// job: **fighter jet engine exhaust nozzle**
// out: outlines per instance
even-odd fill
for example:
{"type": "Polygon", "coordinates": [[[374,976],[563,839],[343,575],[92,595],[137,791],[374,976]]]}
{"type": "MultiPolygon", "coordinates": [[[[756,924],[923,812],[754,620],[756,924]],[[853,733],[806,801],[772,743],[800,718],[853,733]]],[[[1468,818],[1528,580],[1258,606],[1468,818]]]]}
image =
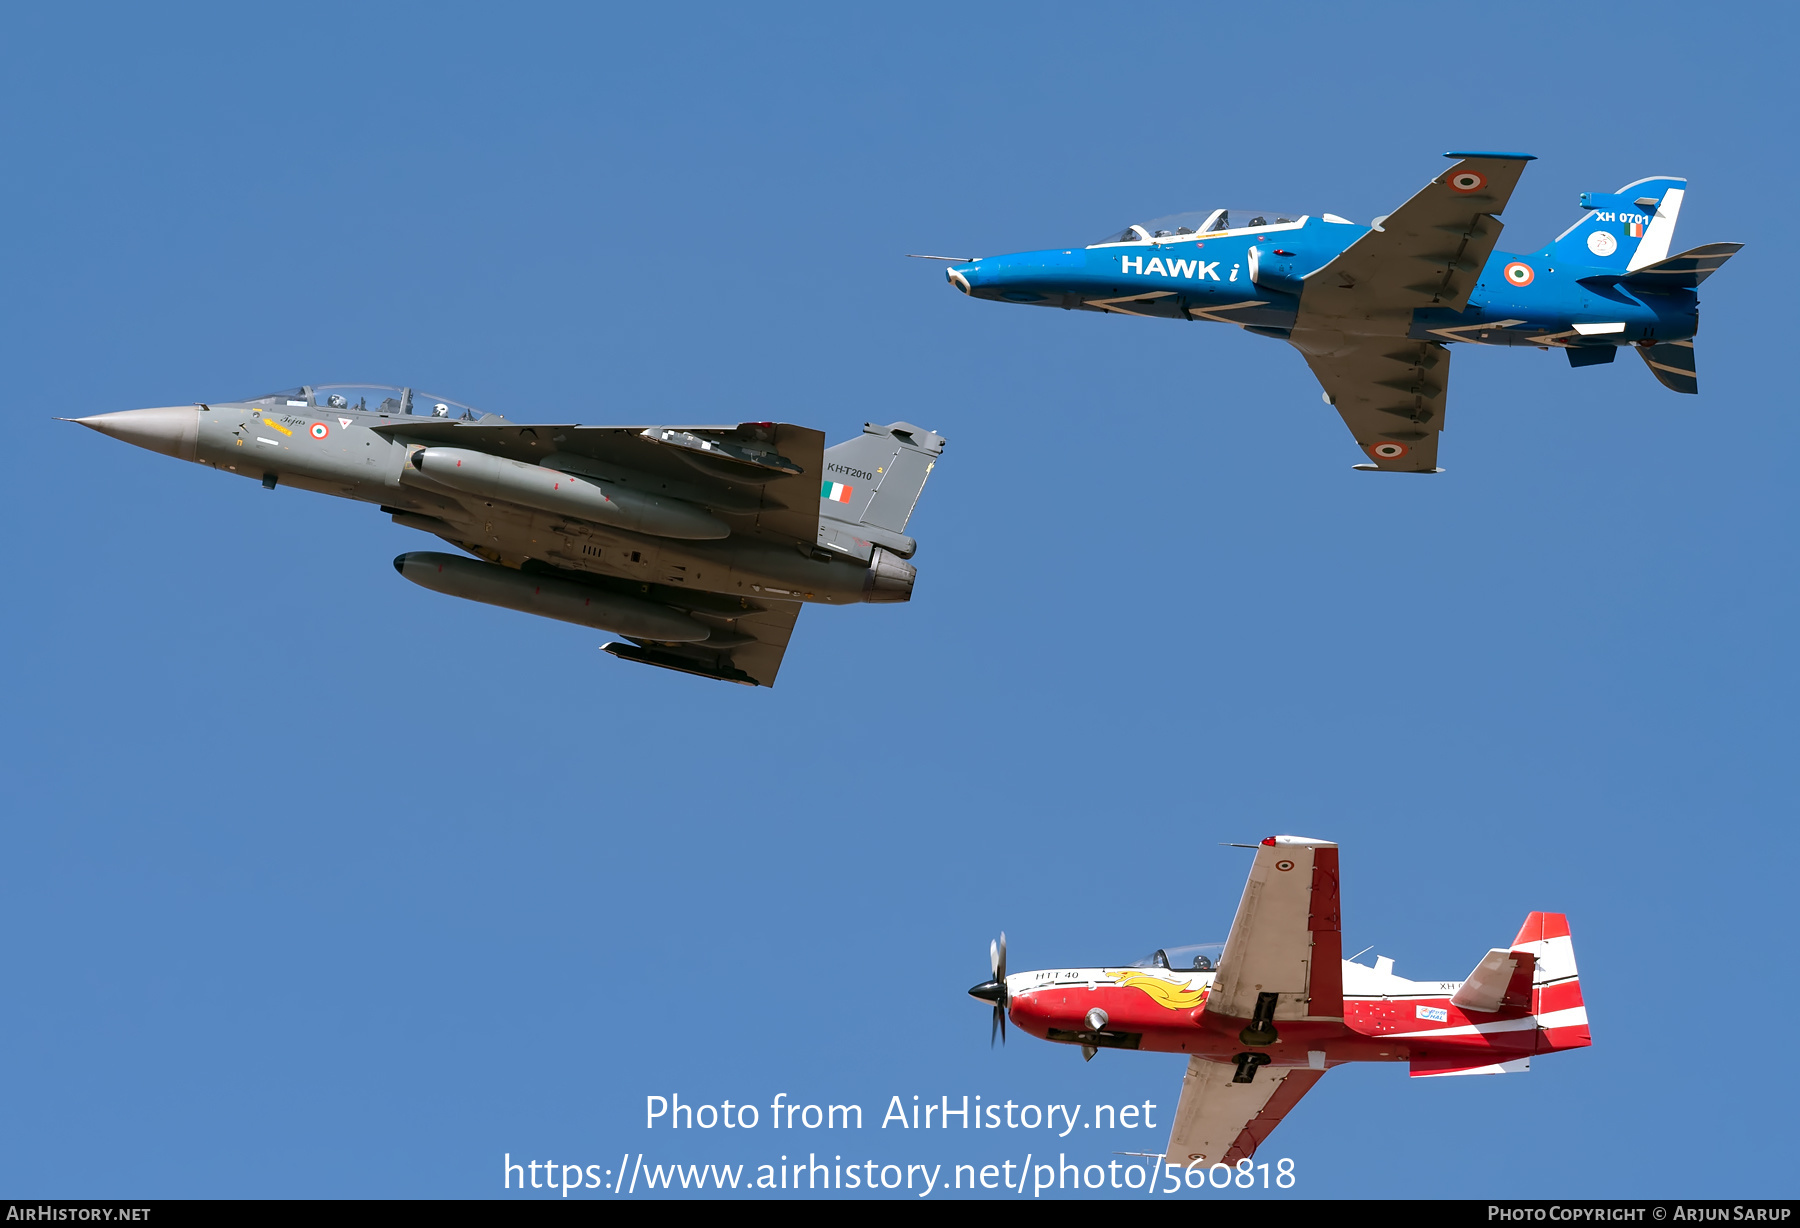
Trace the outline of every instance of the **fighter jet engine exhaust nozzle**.
{"type": "Polygon", "coordinates": [[[863,601],[871,603],[906,602],[910,600],[916,577],[916,568],[887,550],[877,547],[873,552],[863,585],[863,601]]]}
{"type": "Polygon", "coordinates": [[[997,1037],[1002,1044],[1005,1040],[1006,1018],[1010,1003],[1006,974],[1006,938],[1003,931],[997,941],[990,943],[990,979],[971,988],[968,992],[972,997],[994,1004],[990,1034],[990,1048],[997,1037]]]}

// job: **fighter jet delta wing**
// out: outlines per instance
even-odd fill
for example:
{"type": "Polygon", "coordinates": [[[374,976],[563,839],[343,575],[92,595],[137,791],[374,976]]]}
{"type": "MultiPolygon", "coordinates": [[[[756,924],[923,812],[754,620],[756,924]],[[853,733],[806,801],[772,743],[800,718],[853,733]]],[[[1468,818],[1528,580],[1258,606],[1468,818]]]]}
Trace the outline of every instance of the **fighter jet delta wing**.
{"type": "Polygon", "coordinates": [[[1463,311],[1503,228],[1499,218],[1531,154],[1449,154],[1459,160],[1327,264],[1306,276],[1290,341],[1299,348],[1373,465],[1359,467],[1406,472],[1435,472],[1438,434],[1443,428],[1449,357],[1442,345],[1406,343],[1415,308],[1463,311]]]}
{"type": "MultiPolygon", "coordinates": [[[[760,612],[736,615],[729,624],[729,630],[716,629],[706,641],[695,643],[670,643],[634,638],[631,643],[607,643],[602,650],[618,658],[745,685],[773,686],[803,603],[764,599],[760,612]]],[[[708,616],[707,610],[690,611],[704,621],[708,616]]]]}
{"type": "Polygon", "coordinates": [[[733,426],[609,427],[570,425],[500,425],[420,418],[386,423],[375,430],[412,445],[461,447],[636,488],[648,496],[660,495],[703,507],[726,522],[733,536],[759,538],[811,548],[817,541],[819,529],[818,485],[823,463],[824,435],[819,431],[782,423],[746,423],[733,426]]]}
{"type": "MultiPolygon", "coordinates": [[[[701,507],[728,526],[734,539],[758,538],[811,551],[819,538],[819,475],[823,469],[823,433],[779,423],[666,427],[595,427],[575,425],[520,425],[415,419],[374,428],[411,447],[462,448],[626,487],[651,499],[675,500],[674,508],[701,507]]],[[[534,560],[527,563],[534,579],[532,603],[555,604],[560,596],[591,611],[596,587],[679,610],[711,633],[687,643],[652,629],[639,634],[617,622],[606,624],[627,635],[629,643],[607,643],[602,649],[617,658],[745,685],[773,686],[803,603],[776,599],[759,591],[754,601],[735,600],[669,583],[641,583],[569,572],[534,560]]],[[[481,566],[420,556],[401,573],[429,587],[445,565],[469,572],[481,566]]],[[[550,616],[586,622],[581,615],[568,611],[550,616]]]]}
{"type": "Polygon", "coordinates": [[[1245,1049],[1232,1061],[1191,1057],[1166,1152],[1169,1164],[1233,1162],[1249,1155],[1324,1072],[1320,1069],[1277,1068],[1258,1077],[1257,1070],[1271,1060],[1262,1050],[1278,1042],[1283,1023],[1304,1020],[1342,1024],[1343,1008],[1337,845],[1300,837],[1283,836],[1266,838],[1259,847],[1203,1011],[1212,1026],[1234,1032],[1245,1049]]]}

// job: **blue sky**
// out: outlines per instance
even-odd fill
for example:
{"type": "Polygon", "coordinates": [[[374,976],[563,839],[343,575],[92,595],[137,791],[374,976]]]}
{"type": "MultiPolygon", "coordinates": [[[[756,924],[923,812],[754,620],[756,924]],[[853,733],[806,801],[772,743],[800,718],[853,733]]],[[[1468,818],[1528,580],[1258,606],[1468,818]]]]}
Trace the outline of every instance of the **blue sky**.
{"type": "Polygon", "coordinates": [[[1268,1143],[1311,1197],[1791,1196],[1789,870],[1794,855],[1794,410],[1782,283],[1795,266],[1787,9],[1142,8],[1027,5],[859,9],[617,6],[9,9],[4,22],[5,302],[10,541],[0,716],[5,1013],[0,1014],[0,1191],[10,1196],[497,1196],[504,1157],[616,1167],[619,1157],[757,1165],[787,1153],[950,1165],[1160,1149],[1161,1129],[1086,1138],[880,1129],[891,1096],[1174,1106],[1182,1059],[1014,1042],[990,1052],[985,1007],[964,997],[1003,927],[1017,967],[1113,961],[1225,935],[1248,859],[1218,844],[1288,831],[1342,842],[1345,938],[1420,978],[1461,977],[1534,908],[1570,915],[1596,1043],[1514,1078],[1408,1081],[1402,1066],[1335,1070],[1268,1143]],[[619,424],[787,419],[847,438],[865,421],[913,420],[951,440],[909,530],[922,542],[911,605],[805,611],[777,689],[747,691],[610,660],[598,633],[441,597],[400,581],[388,560],[434,543],[366,507],[206,473],[51,420],[339,380],[410,383],[522,419],[619,424]],[[1691,179],[1676,244],[1750,244],[1704,291],[1697,398],[1665,392],[1634,359],[1575,372],[1555,353],[1460,350],[1437,479],[1372,477],[1292,350],[1239,331],[970,302],[907,251],[987,253],[1091,240],[1143,216],[1243,202],[1368,218],[1388,211],[1466,148],[1537,153],[1505,215],[1507,249],[1532,250],[1577,217],[1576,196],[1663,172],[1691,179]],[[646,1131],[647,1095],[864,1105],[862,1132],[646,1131]]]}

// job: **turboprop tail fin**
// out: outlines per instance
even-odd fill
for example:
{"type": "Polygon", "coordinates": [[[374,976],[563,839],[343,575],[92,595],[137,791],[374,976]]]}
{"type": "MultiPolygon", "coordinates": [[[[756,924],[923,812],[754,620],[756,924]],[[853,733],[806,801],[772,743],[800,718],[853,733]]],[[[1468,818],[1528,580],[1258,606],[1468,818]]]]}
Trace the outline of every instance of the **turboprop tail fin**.
{"type": "Polygon", "coordinates": [[[1475,1023],[1475,1030],[1488,1029],[1494,1048],[1487,1054],[1413,1057],[1409,1070],[1413,1078],[1526,1072],[1532,1055],[1587,1046],[1591,1043],[1567,919],[1564,914],[1530,913],[1510,948],[1490,950],[1449,1002],[1475,1023]]]}
{"type": "Polygon", "coordinates": [[[1624,274],[1664,260],[1668,255],[1686,186],[1684,178],[1652,177],[1629,183],[1613,194],[1583,193],[1580,202],[1585,215],[1550,244],[1549,254],[1564,265],[1597,268],[1624,274]]]}
{"type": "Polygon", "coordinates": [[[1592,1044],[1568,922],[1565,914],[1530,912],[1511,948],[1515,952],[1534,957],[1530,1007],[1542,1032],[1538,1052],[1584,1047],[1592,1044]]]}

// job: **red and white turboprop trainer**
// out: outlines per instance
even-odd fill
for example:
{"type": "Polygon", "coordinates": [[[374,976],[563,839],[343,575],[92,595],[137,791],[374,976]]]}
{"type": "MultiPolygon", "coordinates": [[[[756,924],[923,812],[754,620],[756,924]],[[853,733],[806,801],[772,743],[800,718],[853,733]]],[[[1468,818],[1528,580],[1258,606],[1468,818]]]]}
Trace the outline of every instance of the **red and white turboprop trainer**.
{"type": "Polygon", "coordinates": [[[1190,1054],[1165,1156],[1170,1165],[1234,1164],[1254,1151],[1330,1067],[1353,1061],[1408,1061],[1413,1077],[1526,1071],[1532,1056],[1591,1044],[1567,919],[1563,914],[1531,912],[1510,948],[1489,950],[1465,981],[1413,982],[1392,974],[1392,959],[1377,958],[1374,969],[1341,959],[1338,845],[1302,837],[1273,836],[1259,845],[1227,942],[1217,946],[1165,948],[1131,966],[1006,973],[1004,936],[990,948],[992,978],[968,992],[994,1004],[994,1026],[1004,1039],[1005,1019],[1041,1039],[1081,1046],[1087,1059],[1104,1047],[1190,1054]]]}

